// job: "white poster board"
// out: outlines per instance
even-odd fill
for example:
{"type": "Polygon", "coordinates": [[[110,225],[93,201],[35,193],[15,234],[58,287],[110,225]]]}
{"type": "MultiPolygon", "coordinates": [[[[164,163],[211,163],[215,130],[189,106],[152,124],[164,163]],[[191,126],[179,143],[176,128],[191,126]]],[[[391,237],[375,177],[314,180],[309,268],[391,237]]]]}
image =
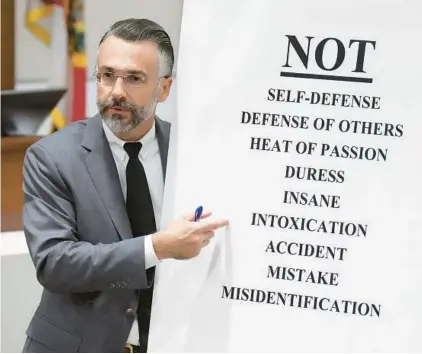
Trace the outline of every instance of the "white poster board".
{"type": "Polygon", "coordinates": [[[178,116],[173,128],[169,170],[167,178],[164,217],[167,221],[200,205],[230,219],[230,227],[218,233],[210,246],[197,258],[187,261],[165,261],[158,267],[148,351],[162,352],[422,351],[422,51],[420,43],[422,36],[422,1],[350,0],[184,0],[178,72],[178,116]]]}

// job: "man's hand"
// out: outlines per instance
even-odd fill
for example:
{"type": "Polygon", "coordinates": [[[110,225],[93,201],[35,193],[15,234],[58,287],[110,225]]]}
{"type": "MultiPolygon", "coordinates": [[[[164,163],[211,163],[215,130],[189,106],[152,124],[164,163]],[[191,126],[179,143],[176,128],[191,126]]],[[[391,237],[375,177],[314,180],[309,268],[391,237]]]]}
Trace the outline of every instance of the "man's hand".
{"type": "Polygon", "coordinates": [[[200,221],[194,223],[194,215],[187,215],[171,223],[165,228],[152,236],[152,242],[157,258],[161,260],[166,258],[183,259],[187,259],[195,257],[199,254],[202,248],[208,245],[216,230],[229,224],[228,220],[224,219],[212,220],[205,220],[212,214],[206,211],[202,216],[200,221]]]}

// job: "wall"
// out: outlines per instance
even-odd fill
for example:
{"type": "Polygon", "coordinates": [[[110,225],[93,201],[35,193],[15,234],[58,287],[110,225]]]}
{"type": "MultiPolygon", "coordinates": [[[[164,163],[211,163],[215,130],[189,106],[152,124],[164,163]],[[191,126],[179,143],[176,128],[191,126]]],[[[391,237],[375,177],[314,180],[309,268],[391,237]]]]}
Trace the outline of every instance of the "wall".
{"type": "Polygon", "coordinates": [[[14,85],[14,55],[9,55],[14,52],[14,47],[15,37],[14,28],[15,26],[13,13],[14,15],[15,7],[14,0],[10,1],[1,1],[1,31],[2,35],[1,42],[1,89],[6,90],[13,89],[14,85]],[[3,35],[3,33],[7,33],[7,36],[3,35]]]}
{"type": "Polygon", "coordinates": [[[42,288],[37,280],[34,266],[28,253],[28,250],[23,232],[1,233],[1,323],[1,353],[17,353],[22,352],[26,336],[26,330],[41,297],[42,288]]]}

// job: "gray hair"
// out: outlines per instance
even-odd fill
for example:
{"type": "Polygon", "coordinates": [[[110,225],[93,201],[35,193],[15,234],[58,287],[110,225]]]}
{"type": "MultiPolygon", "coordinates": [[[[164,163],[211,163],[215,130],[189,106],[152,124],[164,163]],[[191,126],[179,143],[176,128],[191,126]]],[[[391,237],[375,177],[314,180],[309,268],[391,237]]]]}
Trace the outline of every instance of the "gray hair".
{"type": "Polygon", "coordinates": [[[107,37],[112,36],[130,42],[135,42],[147,40],[157,44],[159,52],[159,77],[168,77],[172,76],[174,61],[174,53],[170,38],[166,31],[158,24],[148,19],[137,19],[131,18],[115,22],[103,36],[100,41],[100,45],[107,37]]]}

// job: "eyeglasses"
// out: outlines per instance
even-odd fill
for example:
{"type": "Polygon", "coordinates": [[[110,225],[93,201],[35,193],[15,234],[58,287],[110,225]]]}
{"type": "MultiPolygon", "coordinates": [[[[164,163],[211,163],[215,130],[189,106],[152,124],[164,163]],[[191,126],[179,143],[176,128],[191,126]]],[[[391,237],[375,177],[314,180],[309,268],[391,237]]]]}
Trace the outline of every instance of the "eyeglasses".
{"type": "MultiPolygon", "coordinates": [[[[133,74],[118,75],[113,72],[97,72],[93,73],[99,83],[100,82],[106,86],[113,86],[118,78],[121,77],[125,85],[132,87],[140,87],[146,84],[147,80],[145,76],[141,75],[133,74]]],[[[162,76],[158,78],[167,78],[170,76],[162,76]]]]}

